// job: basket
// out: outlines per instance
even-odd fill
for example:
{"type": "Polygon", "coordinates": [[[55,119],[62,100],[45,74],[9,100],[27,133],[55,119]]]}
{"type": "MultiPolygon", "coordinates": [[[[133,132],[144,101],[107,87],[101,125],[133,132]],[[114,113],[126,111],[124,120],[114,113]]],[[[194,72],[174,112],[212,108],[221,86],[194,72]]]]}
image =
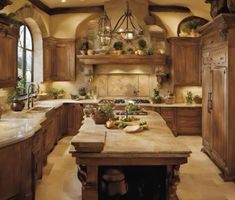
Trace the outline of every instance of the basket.
{"type": "Polygon", "coordinates": [[[94,114],[92,117],[95,123],[98,124],[106,124],[107,120],[108,121],[110,117],[108,116],[103,116],[98,114],[94,114]]]}

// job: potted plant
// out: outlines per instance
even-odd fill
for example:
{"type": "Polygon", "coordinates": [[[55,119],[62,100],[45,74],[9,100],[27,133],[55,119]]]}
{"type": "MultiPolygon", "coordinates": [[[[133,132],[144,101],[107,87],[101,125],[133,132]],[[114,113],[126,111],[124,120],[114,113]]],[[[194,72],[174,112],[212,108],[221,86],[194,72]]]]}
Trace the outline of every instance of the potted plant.
{"type": "Polygon", "coordinates": [[[48,93],[49,95],[54,97],[54,99],[62,98],[65,94],[65,91],[62,89],[54,88],[50,88],[48,91],[48,93]]]}
{"type": "Polygon", "coordinates": [[[139,48],[136,52],[137,55],[144,55],[144,50],[146,49],[147,45],[146,41],[144,39],[140,39],[139,41],[138,39],[138,46],[139,48]]]}
{"type": "Polygon", "coordinates": [[[189,29],[190,33],[191,36],[196,37],[197,35],[196,29],[198,26],[198,22],[195,20],[190,20],[192,21],[188,21],[186,25],[187,28],[189,29]]]}
{"type": "Polygon", "coordinates": [[[114,115],[113,110],[113,104],[109,103],[105,103],[107,104],[103,104],[99,106],[96,110],[93,115],[93,118],[96,124],[105,124],[111,117],[112,119],[114,115]]]}
{"type": "Polygon", "coordinates": [[[120,41],[115,42],[113,45],[114,50],[115,48],[115,53],[119,55],[123,54],[122,53],[123,47],[123,43],[120,41]]]}
{"type": "Polygon", "coordinates": [[[193,93],[190,91],[188,91],[187,94],[186,98],[185,96],[186,102],[188,104],[192,104],[193,102],[193,93]]]}
{"type": "Polygon", "coordinates": [[[156,89],[154,89],[154,94],[152,98],[151,98],[154,104],[155,103],[162,103],[162,97],[160,95],[158,90],[156,89]]]}
{"type": "Polygon", "coordinates": [[[128,48],[126,51],[126,54],[130,55],[134,54],[134,50],[132,48],[128,48]]]}
{"type": "Polygon", "coordinates": [[[11,110],[16,111],[22,111],[24,109],[25,105],[24,101],[19,99],[20,95],[21,97],[22,95],[25,90],[25,80],[21,78],[19,78],[17,84],[9,93],[7,97],[7,101],[10,105],[11,110]]]}
{"type": "Polygon", "coordinates": [[[85,87],[81,87],[80,89],[79,87],[79,95],[83,97],[85,97],[87,94],[87,89],[85,87]]]}

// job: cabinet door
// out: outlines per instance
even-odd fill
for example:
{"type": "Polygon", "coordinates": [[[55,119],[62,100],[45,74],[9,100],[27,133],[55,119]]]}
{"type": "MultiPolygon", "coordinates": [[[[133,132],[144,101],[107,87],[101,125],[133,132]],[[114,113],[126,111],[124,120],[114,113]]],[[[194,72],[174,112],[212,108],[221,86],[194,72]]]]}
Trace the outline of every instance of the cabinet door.
{"type": "Polygon", "coordinates": [[[161,109],[160,113],[162,117],[166,122],[167,126],[171,129],[174,135],[176,135],[176,130],[175,115],[175,108],[161,108],[161,109]]]}
{"type": "Polygon", "coordinates": [[[217,160],[219,165],[224,165],[224,162],[226,162],[226,158],[225,157],[227,152],[226,147],[227,149],[226,132],[226,109],[225,111],[226,98],[227,94],[226,93],[227,89],[226,78],[227,74],[226,69],[225,67],[215,67],[212,71],[212,99],[213,103],[212,110],[212,122],[213,148],[213,153],[217,160]]]}
{"type": "Polygon", "coordinates": [[[174,85],[178,85],[183,86],[188,85],[192,86],[193,85],[201,85],[201,77],[200,79],[201,74],[199,62],[199,40],[196,38],[172,38],[171,43],[171,52],[172,64],[171,73],[174,85]]]}
{"type": "Polygon", "coordinates": [[[75,47],[73,42],[68,42],[64,41],[66,42],[57,42],[55,49],[54,66],[55,71],[54,72],[53,76],[53,80],[64,81],[75,80],[75,47]]]}
{"type": "Polygon", "coordinates": [[[35,134],[33,138],[33,164],[34,182],[35,185],[36,181],[37,180],[42,178],[43,161],[44,157],[43,137],[45,130],[46,129],[41,129],[36,133],[35,134]]]}
{"type": "Polygon", "coordinates": [[[202,97],[202,131],[203,143],[204,147],[208,150],[211,150],[212,146],[212,137],[211,133],[212,123],[211,119],[212,115],[211,112],[212,112],[211,108],[212,110],[212,80],[211,76],[212,71],[210,66],[204,66],[202,69],[202,94],[203,92],[202,97]]]}
{"type": "Polygon", "coordinates": [[[83,119],[83,108],[78,104],[70,104],[72,105],[68,105],[68,134],[71,135],[75,135],[77,134],[80,127],[81,127],[81,123],[83,119]]]}
{"type": "Polygon", "coordinates": [[[0,35],[0,87],[6,87],[15,86],[16,82],[16,74],[17,76],[16,70],[17,66],[16,63],[16,38],[9,36],[4,36],[0,35]]]}
{"type": "Polygon", "coordinates": [[[201,133],[201,108],[177,108],[176,117],[176,124],[177,130],[176,130],[178,135],[200,135],[201,133]]]}
{"type": "Polygon", "coordinates": [[[53,71],[52,73],[53,67],[53,62],[54,42],[49,39],[44,39],[43,44],[43,74],[44,81],[48,81],[52,79],[51,78],[53,71]]]}

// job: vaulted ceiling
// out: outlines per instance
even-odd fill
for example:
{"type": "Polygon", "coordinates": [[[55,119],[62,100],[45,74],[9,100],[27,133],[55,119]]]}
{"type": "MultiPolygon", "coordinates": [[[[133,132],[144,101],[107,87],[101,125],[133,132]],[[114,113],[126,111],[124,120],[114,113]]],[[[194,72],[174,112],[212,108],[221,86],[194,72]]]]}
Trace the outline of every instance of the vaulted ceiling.
{"type": "MultiPolygon", "coordinates": [[[[103,12],[103,6],[105,2],[112,1],[110,0],[29,0],[39,7],[45,11],[49,14],[69,13],[70,12],[103,12]]],[[[150,10],[160,12],[158,11],[163,11],[165,12],[169,10],[169,9],[174,11],[174,7],[176,11],[185,12],[183,11],[188,12],[190,11],[195,15],[201,14],[202,18],[203,17],[209,18],[209,4],[205,4],[205,0],[147,0],[145,1],[149,1],[149,5],[151,5],[150,10]]]]}
{"type": "MultiPolygon", "coordinates": [[[[110,1],[108,0],[67,0],[64,2],[61,1],[63,0],[41,0],[41,2],[51,8],[60,7],[77,7],[92,6],[96,6],[103,5],[105,1],[110,1]]],[[[164,5],[175,5],[188,7],[190,8],[194,7],[200,9],[207,9],[208,6],[203,2],[206,0],[150,0],[149,2],[153,4],[164,5]]]]}

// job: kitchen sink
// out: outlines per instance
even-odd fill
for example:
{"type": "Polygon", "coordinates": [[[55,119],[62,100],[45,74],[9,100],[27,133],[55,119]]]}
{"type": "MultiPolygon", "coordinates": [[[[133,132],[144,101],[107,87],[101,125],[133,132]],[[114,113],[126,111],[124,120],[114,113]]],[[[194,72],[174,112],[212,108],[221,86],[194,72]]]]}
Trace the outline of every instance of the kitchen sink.
{"type": "Polygon", "coordinates": [[[53,108],[53,107],[39,106],[35,106],[37,107],[34,107],[27,111],[28,112],[46,112],[53,108]]]}

